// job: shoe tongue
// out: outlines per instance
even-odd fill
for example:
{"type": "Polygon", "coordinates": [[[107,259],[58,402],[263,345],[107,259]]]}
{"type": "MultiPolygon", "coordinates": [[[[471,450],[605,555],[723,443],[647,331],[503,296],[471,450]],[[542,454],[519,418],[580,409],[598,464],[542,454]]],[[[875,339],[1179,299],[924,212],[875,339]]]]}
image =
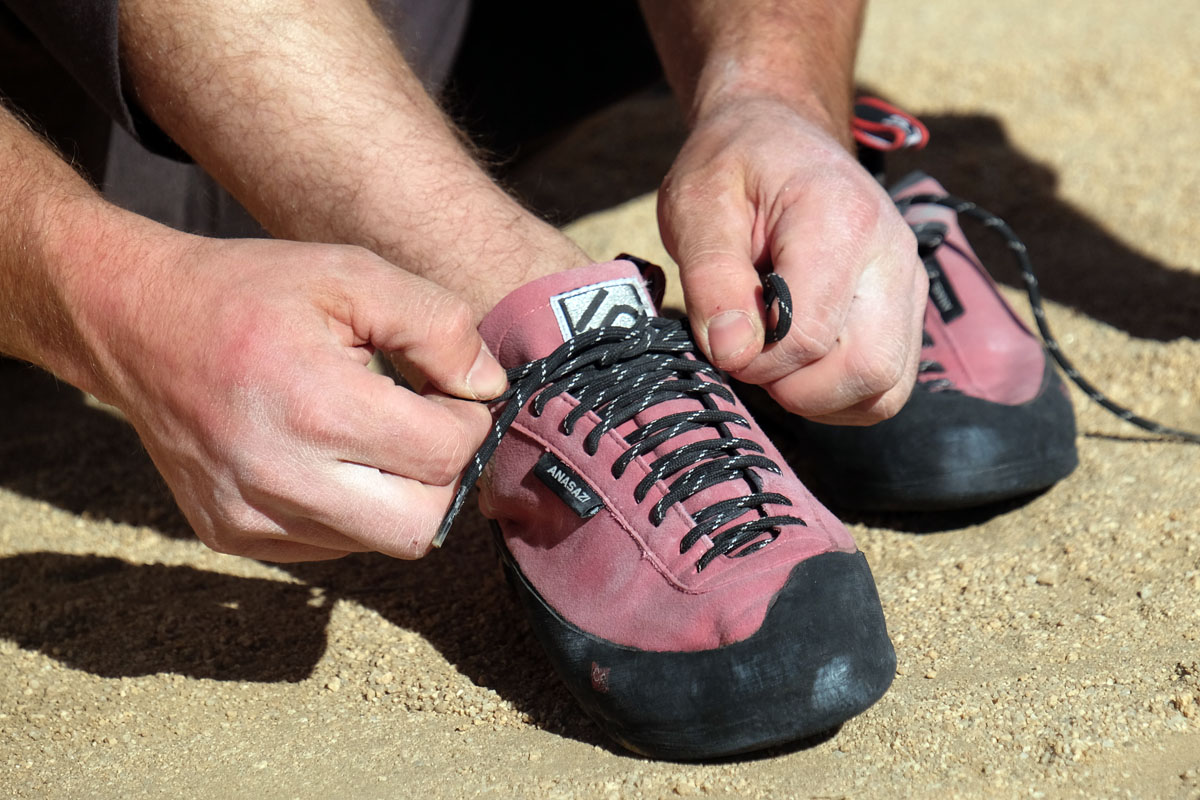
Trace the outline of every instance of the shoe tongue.
{"type": "Polygon", "coordinates": [[[569,339],[586,331],[607,326],[632,327],[639,315],[655,316],[656,312],[645,281],[636,265],[628,261],[620,260],[589,266],[547,276],[527,284],[507,295],[482,321],[479,331],[487,345],[503,366],[508,368],[547,356],[569,339]]]}

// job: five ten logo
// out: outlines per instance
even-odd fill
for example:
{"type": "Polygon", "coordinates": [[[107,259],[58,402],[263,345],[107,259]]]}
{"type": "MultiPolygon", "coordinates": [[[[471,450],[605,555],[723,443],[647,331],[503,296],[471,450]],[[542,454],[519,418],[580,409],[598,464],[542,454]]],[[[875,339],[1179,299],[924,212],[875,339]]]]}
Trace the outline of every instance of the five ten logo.
{"type": "Polygon", "coordinates": [[[639,315],[652,315],[652,306],[640,281],[635,279],[623,278],[591,285],[553,296],[551,301],[564,341],[586,331],[608,326],[631,327],[639,315]]]}

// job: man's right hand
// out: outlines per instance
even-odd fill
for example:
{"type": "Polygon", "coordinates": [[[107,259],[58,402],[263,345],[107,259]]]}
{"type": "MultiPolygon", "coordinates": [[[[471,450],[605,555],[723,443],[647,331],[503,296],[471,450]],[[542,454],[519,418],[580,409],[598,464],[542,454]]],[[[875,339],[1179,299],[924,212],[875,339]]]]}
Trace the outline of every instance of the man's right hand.
{"type": "Polygon", "coordinates": [[[392,355],[447,396],[491,400],[505,389],[505,375],[475,332],[471,310],[458,297],[357,247],[258,240],[216,240],[193,237],[153,226],[131,257],[102,283],[90,280],[85,312],[76,320],[101,374],[102,398],[126,413],[199,537],[217,551],[276,561],[328,559],[367,549],[411,559],[426,553],[464,466],[485,437],[491,421],[485,405],[438,395],[421,396],[366,368],[374,349],[392,355]]]}

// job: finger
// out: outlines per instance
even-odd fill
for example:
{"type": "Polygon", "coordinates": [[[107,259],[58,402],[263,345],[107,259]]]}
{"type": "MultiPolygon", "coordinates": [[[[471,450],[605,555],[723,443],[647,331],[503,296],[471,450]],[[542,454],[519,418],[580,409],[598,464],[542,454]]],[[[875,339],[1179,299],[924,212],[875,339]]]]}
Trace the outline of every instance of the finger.
{"type": "MultiPolygon", "coordinates": [[[[870,425],[893,417],[904,407],[915,388],[915,383],[921,356],[920,340],[923,320],[922,314],[912,322],[910,337],[913,343],[910,347],[900,382],[889,391],[861,401],[841,412],[809,418],[816,422],[838,425],[870,425]]],[[[916,278],[915,296],[924,296],[927,291],[926,278],[923,271],[916,278]]]]}
{"type": "Polygon", "coordinates": [[[258,533],[223,533],[202,539],[206,545],[217,552],[260,560],[285,563],[308,561],[333,560],[355,552],[366,552],[369,548],[323,526],[319,526],[307,521],[295,521],[275,531],[258,533]]]}
{"type": "Polygon", "coordinates": [[[854,231],[874,231],[873,194],[865,201],[849,191],[834,197],[834,189],[824,185],[821,191],[794,190],[787,206],[772,229],[770,255],[773,270],[787,282],[792,296],[793,322],[790,332],[783,340],[767,348],[744,368],[736,372],[736,377],[744,382],[762,384],[777,380],[829,354],[838,341],[865,272],[874,267],[887,274],[888,252],[873,252],[875,236],[854,231]],[[837,215],[830,215],[830,209],[837,209],[837,215]]]}
{"type": "Polygon", "coordinates": [[[352,325],[358,337],[389,353],[398,353],[437,387],[454,396],[478,400],[490,400],[502,393],[507,385],[505,371],[487,349],[475,328],[474,314],[466,301],[430,282],[379,261],[383,269],[361,270],[352,303],[352,325]]]}
{"type": "Polygon", "coordinates": [[[386,473],[358,464],[342,463],[331,466],[325,473],[322,488],[305,497],[296,510],[310,519],[367,549],[399,558],[414,559],[426,554],[454,495],[455,485],[431,486],[396,475],[386,473]]]}
{"type": "Polygon", "coordinates": [[[916,313],[912,290],[888,297],[867,281],[861,293],[855,300],[845,326],[833,349],[825,356],[766,386],[774,398],[787,410],[809,418],[823,417],[840,412],[847,412],[846,419],[868,424],[882,418],[879,414],[898,411],[897,401],[906,397],[916,374],[920,341],[920,317],[916,313]]]}
{"type": "Polygon", "coordinates": [[[326,375],[311,378],[314,410],[299,412],[314,417],[299,423],[308,426],[311,443],[339,460],[357,463],[433,485],[448,485],[461,473],[490,430],[492,419],[487,407],[480,403],[436,396],[423,397],[351,362],[338,361],[330,364],[326,375]]]}
{"type": "Polygon", "coordinates": [[[261,561],[280,563],[292,563],[337,560],[355,552],[365,552],[366,548],[355,550],[339,550],[298,543],[286,540],[262,539],[248,542],[244,548],[238,551],[237,555],[261,561]]]}
{"type": "Polygon", "coordinates": [[[416,559],[427,553],[458,486],[433,486],[356,463],[332,462],[308,467],[303,474],[279,483],[242,491],[250,511],[242,519],[253,517],[253,523],[236,532],[222,531],[204,540],[214,550],[269,560],[280,560],[292,554],[315,555],[317,550],[325,550],[327,559],[337,552],[377,551],[397,558],[416,559]]]}
{"type": "Polygon", "coordinates": [[[683,293],[697,343],[712,363],[724,370],[738,370],[749,364],[762,349],[764,340],[759,276],[753,264],[752,217],[743,191],[739,202],[736,192],[727,187],[705,185],[677,189],[665,184],[659,198],[659,224],[666,247],[679,265],[683,293]]]}
{"type": "Polygon", "coordinates": [[[829,414],[808,417],[811,421],[833,425],[868,426],[889,419],[900,411],[908,400],[914,388],[918,356],[905,366],[901,380],[890,390],[862,400],[843,410],[829,414]]]}

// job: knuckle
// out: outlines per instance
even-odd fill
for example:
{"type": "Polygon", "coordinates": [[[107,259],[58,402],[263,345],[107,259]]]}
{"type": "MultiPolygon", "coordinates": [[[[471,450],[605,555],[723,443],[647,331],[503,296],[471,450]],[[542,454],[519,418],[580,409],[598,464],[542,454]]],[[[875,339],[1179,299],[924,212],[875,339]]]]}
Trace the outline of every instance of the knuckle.
{"type": "Polygon", "coordinates": [[[402,326],[409,345],[418,347],[445,342],[457,342],[475,332],[473,313],[466,301],[456,294],[414,274],[404,272],[393,268],[388,275],[388,283],[395,297],[402,298],[405,311],[402,326]]]}
{"type": "Polygon", "coordinates": [[[423,430],[438,433],[431,436],[421,436],[421,452],[412,452],[414,472],[408,476],[430,486],[443,486],[453,483],[463,471],[486,434],[486,423],[482,426],[477,424],[477,416],[485,417],[490,421],[490,415],[484,407],[472,405],[464,411],[479,411],[464,415],[439,407],[431,409],[421,422],[423,430]]]}
{"type": "MultiPolygon", "coordinates": [[[[294,457],[310,457],[318,452],[341,449],[348,443],[361,438],[360,422],[369,411],[366,400],[356,392],[346,391],[331,392],[319,382],[300,377],[282,400],[280,427],[277,440],[272,444],[271,448],[254,454],[243,463],[245,480],[258,488],[272,486],[279,482],[280,465],[277,452],[281,450],[294,457]],[[275,457],[271,457],[268,452],[275,453],[275,457]]],[[[382,381],[391,381],[383,376],[373,376],[382,381]]]]}
{"type": "Polygon", "coordinates": [[[906,258],[915,271],[924,272],[924,269],[917,269],[920,265],[919,260],[915,258],[917,250],[917,242],[916,237],[910,226],[897,216],[893,223],[889,228],[889,238],[895,251],[906,258]]]}
{"type": "Polygon", "coordinates": [[[218,517],[221,527],[240,537],[260,538],[277,536],[285,532],[277,520],[280,513],[285,512],[290,516],[307,516],[319,508],[325,496],[318,481],[294,468],[300,449],[310,445],[298,444],[295,448],[269,452],[265,451],[243,454],[232,466],[233,485],[218,500],[218,517]]]}
{"type": "Polygon", "coordinates": [[[448,436],[443,445],[430,455],[429,480],[436,485],[447,485],[451,483],[463,472],[473,453],[464,430],[460,428],[459,435],[448,436]]]}
{"type": "Polygon", "coordinates": [[[212,540],[224,547],[234,547],[247,537],[262,536],[265,532],[263,515],[243,501],[226,502],[219,512],[219,517],[210,535],[212,540]]]}
{"type": "Polygon", "coordinates": [[[881,246],[880,252],[884,254],[889,264],[898,275],[909,274],[924,276],[925,271],[921,262],[917,255],[917,239],[911,228],[893,209],[888,209],[878,221],[876,230],[878,235],[876,240],[881,246]]]}
{"type": "Polygon", "coordinates": [[[344,244],[342,245],[330,245],[327,251],[329,259],[340,266],[347,266],[356,270],[390,270],[385,261],[366,247],[356,245],[344,244]]]}
{"type": "Polygon", "coordinates": [[[472,312],[468,304],[462,299],[446,292],[438,303],[436,309],[436,328],[453,341],[471,337],[475,332],[474,320],[472,312]]]}
{"type": "Polygon", "coordinates": [[[897,415],[904,406],[907,399],[906,395],[893,392],[889,392],[862,401],[851,408],[841,412],[839,423],[858,426],[871,426],[887,420],[897,415]]]}
{"type": "Polygon", "coordinates": [[[845,216],[846,225],[850,230],[859,232],[874,231],[881,227],[881,221],[885,219],[886,210],[874,192],[860,192],[853,192],[843,205],[842,212],[845,216]]]}
{"type": "Polygon", "coordinates": [[[858,399],[880,395],[890,391],[900,383],[905,373],[905,363],[903,359],[888,354],[866,360],[859,364],[853,376],[853,381],[858,399]]]}
{"type": "Polygon", "coordinates": [[[442,486],[450,484],[462,471],[465,461],[460,462],[458,457],[461,452],[448,446],[447,450],[441,450],[430,454],[424,482],[433,485],[442,486]]]}
{"type": "Polygon", "coordinates": [[[907,393],[888,392],[879,401],[872,406],[871,415],[874,421],[880,422],[896,416],[904,406],[907,400],[907,393]]]}
{"type": "Polygon", "coordinates": [[[370,251],[360,246],[344,244],[321,244],[317,245],[307,245],[303,255],[308,265],[304,280],[311,291],[326,297],[341,298],[361,281],[370,282],[378,275],[382,260],[370,251]]]}
{"type": "MultiPolygon", "coordinates": [[[[491,412],[484,405],[472,403],[466,406],[467,414],[465,418],[459,418],[461,437],[464,449],[469,454],[479,447],[493,427],[493,420],[491,412]]],[[[466,458],[462,461],[465,465],[466,458]]]]}
{"type": "Polygon", "coordinates": [[[827,315],[820,313],[820,309],[815,308],[798,329],[794,326],[795,335],[790,335],[781,343],[788,359],[798,364],[805,364],[817,361],[829,355],[837,345],[838,333],[834,325],[827,315]]]}
{"type": "MultiPolygon", "coordinates": [[[[288,430],[296,432],[302,438],[306,440],[327,441],[336,436],[344,424],[342,417],[336,413],[331,405],[318,397],[306,397],[299,395],[290,399],[286,408],[284,422],[288,430]]],[[[256,462],[247,466],[250,475],[263,481],[267,476],[263,474],[264,466],[256,462]]]]}
{"type": "Polygon", "coordinates": [[[770,388],[769,393],[772,398],[782,409],[791,414],[804,417],[811,416],[813,410],[804,402],[797,398],[791,393],[779,391],[774,388],[770,388]]]}
{"type": "Polygon", "coordinates": [[[210,549],[217,553],[227,555],[242,555],[244,548],[240,539],[221,533],[216,533],[205,537],[201,537],[201,541],[210,549]]]}
{"type": "Polygon", "coordinates": [[[201,542],[215,552],[228,555],[241,555],[245,552],[247,538],[254,536],[255,528],[260,526],[261,518],[248,507],[243,504],[236,504],[232,507],[219,509],[219,518],[211,520],[203,529],[195,528],[196,533],[201,542]]]}

